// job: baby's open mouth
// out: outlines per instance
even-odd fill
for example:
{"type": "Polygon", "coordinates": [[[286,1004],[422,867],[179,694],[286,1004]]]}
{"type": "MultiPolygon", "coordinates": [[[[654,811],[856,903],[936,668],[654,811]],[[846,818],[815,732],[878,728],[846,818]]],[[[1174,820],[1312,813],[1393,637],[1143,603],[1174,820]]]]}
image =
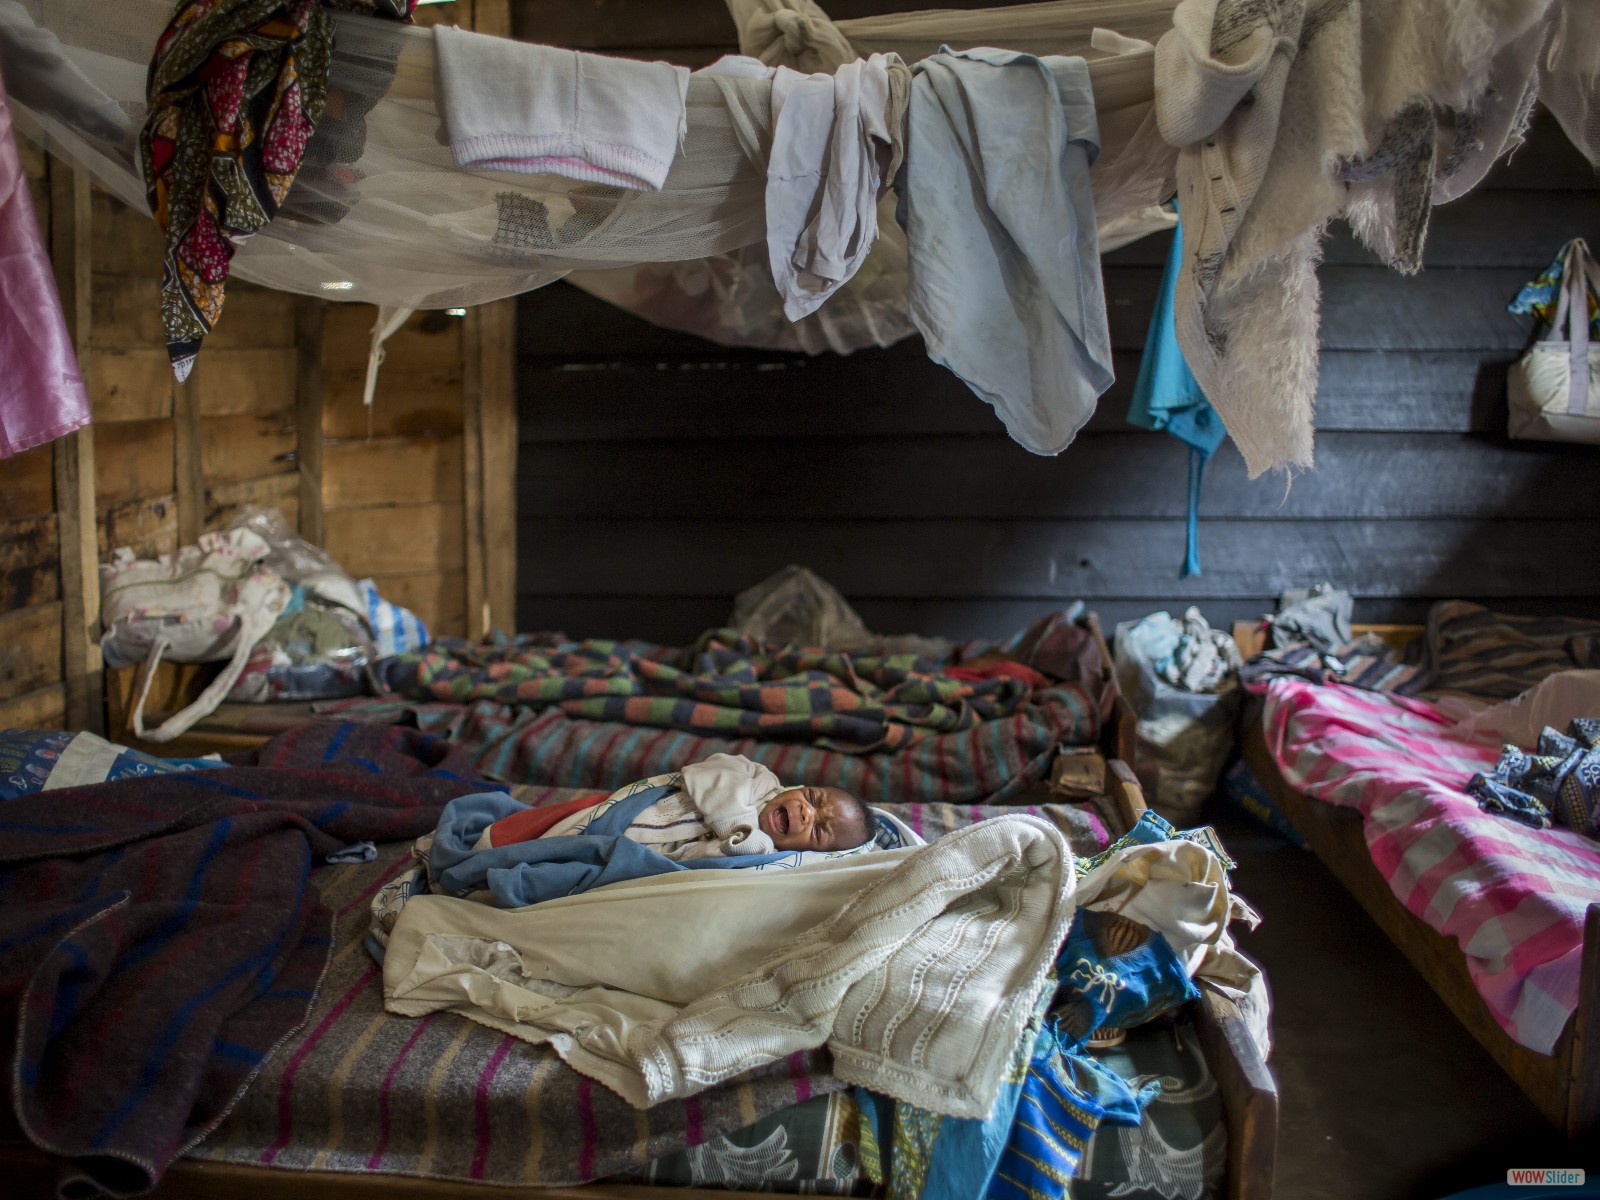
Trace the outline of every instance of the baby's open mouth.
{"type": "Polygon", "coordinates": [[[773,806],[771,820],[774,832],[781,835],[786,835],[790,829],[790,817],[785,807],[781,804],[773,806]]]}

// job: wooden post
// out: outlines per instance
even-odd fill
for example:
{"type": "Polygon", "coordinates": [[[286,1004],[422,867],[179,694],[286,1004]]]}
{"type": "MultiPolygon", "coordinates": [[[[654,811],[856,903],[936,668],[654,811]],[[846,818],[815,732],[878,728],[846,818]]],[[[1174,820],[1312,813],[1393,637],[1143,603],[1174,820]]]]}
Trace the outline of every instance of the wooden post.
{"type": "Polygon", "coordinates": [[[488,598],[486,560],[484,466],[484,363],[481,351],[483,312],[482,307],[469,309],[464,317],[460,340],[463,363],[463,515],[466,635],[475,640],[486,633],[492,621],[488,598]]]}
{"type": "Polygon", "coordinates": [[[485,594],[491,626],[510,632],[516,629],[518,423],[516,365],[516,299],[512,297],[480,307],[478,352],[482,387],[478,417],[481,427],[485,594]]]}
{"type": "Polygon", "coordinates": [[[325,382],[323,360],[323,330],[324,302],[314,297],[298,297],[296,301],[296,453],[299,482],[299,533],[309,542],[321,547],[325,540],[323,505],[323,413],[325,397],[325,382]]]}
{"type": "MultiPolygon", "coordinates": [[[[510,631],[516,628],[516,482],[517,443],[515,346],[516,302],[514,297],[470,309],[462,332],[464,408],[463,470],[468,635],[478,636],[492,628],[510,631]]],[[[506,37],[512,36],[511,0],[472,0],[471,27],[477,32],[506,37]]]]}
{"type": "Polygon", "coordinates": [[[197,540],[204,524],[205,492],[201,448],[199,372],[204,369],[198,359],[193,365],[188,379],[173,388],[173,453],[176,506],[177,539],[180,546],[193,545],[197,540]]]}
{"type": "MultiPolygon", "coordinates": [[[[57,440],[54,446],[54,480],[60,544],[62,611],[62,671],[68,727],[98,732],[104,727],[102,659],[99,646],[100,618],[99,560],[95,486],[94,429],[91,425],[57,440]]],[[[49,163],[51,253],[58,291],[81,373],[87,386],[90,366],[92,201],[89,179],[54,158],[49,163]]]]}

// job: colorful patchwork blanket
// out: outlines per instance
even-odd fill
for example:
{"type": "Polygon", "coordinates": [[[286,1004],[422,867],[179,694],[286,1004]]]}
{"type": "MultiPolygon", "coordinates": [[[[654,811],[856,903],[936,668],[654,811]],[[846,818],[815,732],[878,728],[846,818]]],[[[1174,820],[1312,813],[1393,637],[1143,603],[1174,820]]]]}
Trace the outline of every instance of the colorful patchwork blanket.
{"type": "Polygon", "coordinates": [[[0,806],[0,1027],[14,1052],[11,1098],[15,1118],[34,1145],[68,1159],[103,1189],[120,1194],[147,1190],[175,1158],[217,1126],[273,1049],[305,1022],[328,962],[333,921],[309,881],[314,861],[351,841],[413,838],[431,829],[449,798],[483,789],[459,751],[413,730],[315,722],[245,755],[233,769],[156,775],[16,796],[0,806]]]}
{"type": "Polygon", "coordinates": [[[1483,811],[1465,789],[1471,777],[1494,768],[1502,748],[1493,736],[1458,737],[1453,717],[1420,700],[1335,685],[1319,686],[1295,679],[1277,679],[1268,686],[1263,720],[1267,743],[1288,784],[1315,799],[1360,811],[1372,860],[1406,909],[1462,946],[1471,977],[1494,1017],[1518,1043],[1544,1055],[1550,1052],[1577,1003],[1586,909],[1600,900],[1600,844],[1566,828],[1534,829],[1483,811]]]}
{"type": "Polygon", "coordinates": [[[755,642],[730,630],[712,630],[687,649],[593,639],[573,642],[557,634],[528,635],[483,645],[445,639],[424,651],[384,661],[379,672],[389,687],[407,698],[467,704],[482,701],[529,710],[557,709],[573,717],[671,729],[711,736],[803,741],[852,752],[899,749],[929,735],[958,731],[1014,713],[1030,693],[1026,682],[1004,675],[980,679],[953,677],[915,654],[858,656],[755,642]]]}

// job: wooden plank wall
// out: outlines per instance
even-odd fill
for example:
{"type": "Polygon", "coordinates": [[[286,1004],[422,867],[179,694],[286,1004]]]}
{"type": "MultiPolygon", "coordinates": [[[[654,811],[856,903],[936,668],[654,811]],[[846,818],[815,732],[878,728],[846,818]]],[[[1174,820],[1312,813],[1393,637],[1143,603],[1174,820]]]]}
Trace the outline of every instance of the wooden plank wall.
{"type": "MultiPolygon", "coordinates": [[[[61,550],[55,500],[55,449],[48,444],[16,455],[0,465],[0,728],[59,725],[65,718],[66,700],[62,666],[61,550]]],[[[45,157],[37,148],[22,142],[19,148],[37,216],[48,243],[50,228],[50,195],[45,157]]]]}
{"type": "MultiPolygon", "coordinates": [[[[1357,593],[1359,620],[1418,621],[1433,598],[1467,596],[1514,611],[1600,612],[1600,526],[1594,520],[1599,448],[1507,441],[1503,381],[1530,328],[1503,308],[1571,235],[1600,236],[1600,186],[1552,121],[1540,120],[1530,143],[1477,193],[1434,211],[1425,272],[1411,279],[1392,274],[1343,233],[1330,240],[1323,269],[1323,356],[1315,472],[1249,481],[1231,444],[1207,468],[1201,513],[1202,576],[1182,580],[1187,451],[1174,440],[1128,427],[1124,417],[1169,239],[1155,237],[1106,257],[1105,277],[1118,379],[1080,439],[1057,459],[1034,457],[1011,442],[988,408],[911,342],[844,358],[740,352],[648,325],[562,284],[521,297],[520,623],[524,627],[679,640],[726,618],[732,595],[790,561],[809,565],[842,589],[874,629],[960,636],[999,635],[1070,599],[1083,597],[1110,622],[1195,603],[1218,624],[1270,610],[1279,589],[1331,580],[1357,593]]],[[[517,11],[520,35],[693,61],[726,16],[719,1],[674,6],[670,23],[630,0],[570,4],[526,0],[517,11]]],[[[843,17],[877,6],[836,0],[828,9],[843,17]]]]}
{"type": "MultiPolygon", "coordinates": [[[[21,140],[20,148],[91,394],[92,428],[7,461],[0,475],[0,726],[99,727],[100,719],[97,564],[115,547],[128,546],[142,557],[166,553],[231,520],[247,505],[278,508],[355,576],[373,576],[386,597],[416,610],[437,633],[476,632],[513,623],[515,430],[512,302],[480,306],[467,316],[419,313],[391,341],[373,410],[360,404],[373,308],[294,297],[232,280],[223,317],[184,386],[174,382],[164,349],[159,308],[161,237],[146,214],[128,209],[21,140]]],[[[499,34],[511,30],[507,0],[463,0],[422,11],[423,23],[459,23],[499,34]]]]}

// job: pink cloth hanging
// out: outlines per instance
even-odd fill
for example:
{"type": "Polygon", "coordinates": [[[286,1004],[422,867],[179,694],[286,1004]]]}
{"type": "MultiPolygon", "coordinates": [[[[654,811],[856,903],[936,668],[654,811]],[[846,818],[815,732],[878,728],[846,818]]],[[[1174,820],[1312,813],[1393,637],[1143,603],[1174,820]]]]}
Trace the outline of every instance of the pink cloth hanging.
{"type": "Polygon", "coordinates": [[[67,330],[51,265],[35,215],[30,190],[19,158],[5,86],[0,81],[0,459],[41,444],[89,424],[91,416],[87,395],[67,330]]]}

